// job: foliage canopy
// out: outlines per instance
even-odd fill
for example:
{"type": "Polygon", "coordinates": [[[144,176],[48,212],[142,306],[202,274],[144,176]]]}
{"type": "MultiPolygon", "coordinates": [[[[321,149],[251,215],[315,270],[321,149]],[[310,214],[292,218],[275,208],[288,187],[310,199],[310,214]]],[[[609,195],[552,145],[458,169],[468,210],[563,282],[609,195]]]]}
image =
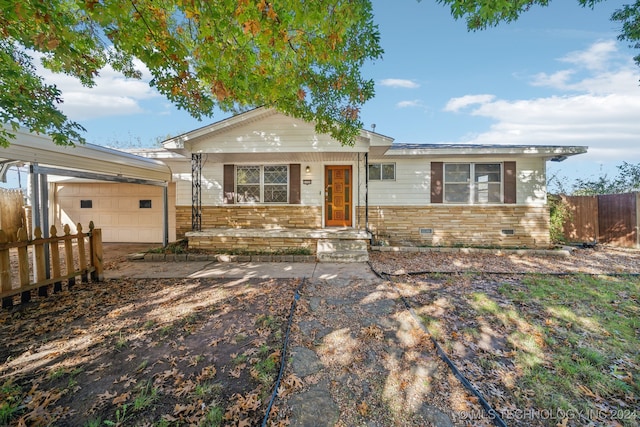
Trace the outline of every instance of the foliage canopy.
{"type": "MultiPolygon", "coordinates": [[[[511,22],[517,20],[521,14],[526,12],[536,5],[541,6],[546,6],[550,5],[550,0],[436,0],[438,3],[449,6],[453,17],[457,19],[464,19],[469,30],[475,31],[498,25],[502,22],[511,22]]],[[[640,50],[640,0],[636,0],[631,4],[625,5],[611,15],[611,20],[622,24],[619,40],[629,42],[631,47],[640,50]]],[[[591,8],[605,0],[577,0],[580,6],[591,8]]],[[[636,63],[640,66],[640,54],[634,57],[636,63]]]]}
{"type": "Polygon", "coordinates": [[[328,133],[344,143],[352,143],[360,128],[359,113],[361,105],[374,95],[374,82],[363,78],[360,71],[365,61],[381,58],[382,51],[369,0],[300,1],[296,0],[226,0],[214,2],[203,0],[23,0],[19,2],[2,1],[0,13],[0,120],[11,127],[0,130],[0,145],[7,145],[12,131],[22,124],[32,131],[50,134],[58,144],[72,144],[74,140],[83,142],[81,125],[68,119],[57,107],[62,102],[61,93],[55,86],[47,85],[36,73],[32,52],[38,52],[45,68],[77,77],[85,86],[92,87],[100,69],[107,65],[129,77],[138,78],[142,75],[133,60],[139,59],[153,75],[150,84],[177,106],[198,118],[212,115],[214,107],[229,111],[264,105],[316,123],[317,132],[328,133]]]}
{"type": "MultiPolygon", "coordinates": [[[[0,121],[7,126],[0,128],[0,146],[7,145],[15,130],[22,125],[32,131],[49,134],[57,144],[84,142],[81,125],[68,119],[58,108],[63,99],[59,89],[44,82],[34,64],[36,55],[48,69],[75,77],[87,87],[93,86],[100,70],[107,65],[131,78],[141,78],[141,72],[133,61],[140,60],[152,75],[150,84],[177,106],[199,119],[211,116],[215,106],[226,112],[258,106],[267,106],[316,124],[316,131],[330,134],[344,144],[351,144],[362,126],[359,116],[362,105],[374,96],[374,82],[360,75],[364,62],[381,58],[380,34],[375,24],[370,0],[219,0],[34,0],[4,1],[0,4],[0,121]]],[[[465,19],[471,31],[515,20],[534,5],[547,6],[550,0],[434,0],[449,7],[454,18],[465,19]]],[[[640,49],[640,0],[615,12],[611,19],[622,24],[620,39],[640,49]]],[[[603,0],[577,0],[581,6],[590,7],[603,0]]],[[[633,59],[640,64],[640,54],[633,59]]]]}

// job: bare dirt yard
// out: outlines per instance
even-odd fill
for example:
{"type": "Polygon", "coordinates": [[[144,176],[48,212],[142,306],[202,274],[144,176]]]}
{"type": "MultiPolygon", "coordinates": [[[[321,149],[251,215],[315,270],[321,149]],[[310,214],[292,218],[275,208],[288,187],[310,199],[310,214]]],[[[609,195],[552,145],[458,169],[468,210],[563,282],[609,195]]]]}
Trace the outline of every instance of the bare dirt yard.
{"type": "MultiPolygon", "coordinates": [[[[289,342],[279,390],[266,425],[411,426],[494,425],[475,397],[465,389],[436,355],[431,338],[410,315],[400,295],[411,305],[422,323],[470,381],[510,426],[637,426],[640,407],[640,280],[629,273],[640,273],[640,251],[600,248],[576,251],[569,257],[519,256],[490,254],[398,253],[372,253],[371,267],[395,275],[387,280],[365,281],[352,278],[301,281],[296,279],[124,279],[76,285],[59,293],[0,311],[0,425],[21,426],[253,426],[262,424],[278,375],[285,340],[289,342]],[[298,295],[290,336],[285,335],[294,295],[298,295]],[[594,274],[563,276],[566,272],[594,274]]],[[[107,258],[107,268],[123,261],[119,258],[107,258]]]]}

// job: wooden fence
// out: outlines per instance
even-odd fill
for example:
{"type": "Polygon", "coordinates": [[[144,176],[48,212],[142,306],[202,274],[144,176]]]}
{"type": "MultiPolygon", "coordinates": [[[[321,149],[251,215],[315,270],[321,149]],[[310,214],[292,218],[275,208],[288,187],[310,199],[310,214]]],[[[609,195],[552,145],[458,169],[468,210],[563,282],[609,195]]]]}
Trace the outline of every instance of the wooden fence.
{"type": "Polygon", "coordinates": [[[0,296],[3,308],[13,306],[15,296],[19,295],[22,303],[28,302],[31,298],[31,291],[38,289],[38,296],[47,296],[51,284],[54,292],[62,291],[62,282],[66,280],[68,289],[74,285],[77,277],[83,282],[105,280],[102,263],[103,255],[101,229],[95,229],[91,221],[88,233],[84,233],[81,224],[77,224],[77,234],[71,234],[69,225],[64,225],[64,235],[58,237],[55,225],[50,228],[50,238],[43,238],[41,230],[37,227],[34,232],[35,238],[30,240],[24,228],[18,230],[15,242],[11,242],[4,231],[0,229],[0,296]]]}
{"type": "Polygon", "coordinates": [[[24,197],[22,191],[18,190],[9,190],[0,188],[0,230],[4,230],[7,234],[10,241],[15,241],[18,229],[25,227],[26,223],[26,219],[24,207],[24,197]]]}
{"type": "Polygon", "coordinates": [[[568,207],[570,214],[564,224],[564,238],[570,242],[593,242],[604,243],[621,247],[640,247],[640,192],[594,196],[562,196],[563,203],[568,207]]]}

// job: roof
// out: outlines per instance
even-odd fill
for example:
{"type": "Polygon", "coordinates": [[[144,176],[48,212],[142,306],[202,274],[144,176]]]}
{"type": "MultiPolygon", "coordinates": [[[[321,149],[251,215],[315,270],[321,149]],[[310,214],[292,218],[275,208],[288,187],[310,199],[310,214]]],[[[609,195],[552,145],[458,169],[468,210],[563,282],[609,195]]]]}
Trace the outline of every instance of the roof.
{"type": "Polygon", "coordinates": [[[587,152],[588,147],[584,146],[532,145],[511,145],[489,144],[417,144],[393,143],[384,156],[446,156],[457,155],[478,156],[501,155],[513,155],[535,157],[540,157],[554,161],[560,161],[564,160],[569,156],[582,154],[587,152]]]}
{"type": "Polygon", "coordinates": [[[7,148],[0,147],[0,165],[15,162],[29,163],[54,170],[56,175],[64,175],[63,171],[76,172],[83,172],[94,177],[101,175],[106,178],[111,177],[123,180],[141,180],[163,182],[170,182],[172,176],[170,168],[163,162],[92,144],[77,144],[73,146],[64,146],[56,145],[50,137],[44,135],[36,134],[21,129],[15,132],[16,137],[7,148]]]}

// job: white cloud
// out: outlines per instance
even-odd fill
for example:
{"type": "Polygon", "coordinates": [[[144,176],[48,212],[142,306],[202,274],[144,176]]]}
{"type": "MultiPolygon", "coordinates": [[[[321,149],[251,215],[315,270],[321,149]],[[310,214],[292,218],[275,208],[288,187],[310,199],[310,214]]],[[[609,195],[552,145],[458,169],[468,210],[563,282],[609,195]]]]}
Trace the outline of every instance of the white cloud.
{"type": "Polygon", "coordinates": [[[572,52],[562,60],[574,64],[572,68],[550,73],[541,73],[533,77],[531,84],[555,89],[559,92],[552,96],[529,99],[505,100],[489,95],[469,95],[452,99],[444,106],[445,111],[457,112],[471,106],[465,112],[471,115],[492,119],[494,123],[487,131],[465,138],[464,142],[480,144],[563,145],[578,145],[589,146],[588,154],[579,156],[574,160],[591,164],[607,162],[620,165],[623,161],[640,162],[640,101],[639,70],[626,59],[616,60],[617,53],[614,43],[598,42],[582,52],[572,52]]]}
{"type": "Polygon", "coordinates": [[[453,98],[449,100],[444,109],[444,111],[458,112],[460,110],[475,104],[484,104],[492,101],[495,99],[495,95],[484,94],[479,95],[468,95],[461,97],[453,98]]]}
{"type": "Polygon", "coordinates": [[[422,101],[418,100],[404,100],[406,101],[401,101],[396,104],[397,109],[398,108],[409,108],[422,107],[422,101]]]}
{"type": "MultiPolygon", "coordinates": [[[[83,86],[78,79],[64,74],[56,74],[38,65],[38,72],[48,84],[54,84],[61,90],[63,103],[58,106],[71,120],[79,121],[104,117],[145,113],[145,109],[141,106],[140,102],[162,96],[149,85],[150,76],[147,68],[137,60],[136,67],[143,72],[143,78],[139,80],[126,78],[120,73],[108,66],[100,70],[99,75],[95,79],[96,86],[90,88],[83,86]]],[[[38,58],[35,63],[39,63],[38,58]]]]}
{"type": "Polygon", "coordinates": [[[573,51],[558,60],[580,67],[596,71],[608,68],[612,57],[616,56],[617,52],[616,42],[613,40],[608,40],[604,41],[600,41],[593,44],[587,49],[583,51],[573,51]]]}
{"type": "Polygon", "coordinates": [[[384,79],[379,82],[383,86],[398,88],[403,88],[414,89],[420,87],[419,84],[411,80],[403,79],[398,79],[391,78],[387,79],[384,79]]]}

